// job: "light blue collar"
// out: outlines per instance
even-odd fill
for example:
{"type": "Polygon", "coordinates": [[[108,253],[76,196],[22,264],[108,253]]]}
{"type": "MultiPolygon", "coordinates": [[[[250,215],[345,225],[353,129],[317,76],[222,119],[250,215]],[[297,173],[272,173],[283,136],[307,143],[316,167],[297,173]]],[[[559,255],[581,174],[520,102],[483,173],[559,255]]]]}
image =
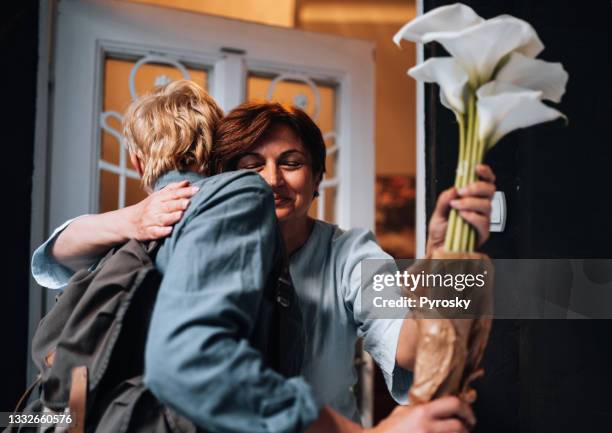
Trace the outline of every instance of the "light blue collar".
{"type": "Polygon", "coordinates": [[[187,171],[183,171],[173,170],[165,173],[157,179],[154,186],[154,190],[157,191],[165,187],[169,184],[174,182],[178,182],[186,180],[190,182],[190,184],[194,183],[203,179],[207,176],[195,172],[187,171]]]}

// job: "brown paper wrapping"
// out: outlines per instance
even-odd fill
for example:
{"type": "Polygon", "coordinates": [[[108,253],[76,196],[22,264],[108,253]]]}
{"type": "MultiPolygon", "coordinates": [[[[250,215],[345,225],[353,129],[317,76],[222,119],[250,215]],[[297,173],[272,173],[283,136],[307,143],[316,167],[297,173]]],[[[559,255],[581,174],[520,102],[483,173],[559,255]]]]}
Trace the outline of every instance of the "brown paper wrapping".
{"type": "MultiPolygon", "coordinates": [[[[433,258],[444,260],[460,260],[475,259],[479,262],[455,262],[459,268],[455,267],[454,271],[466,273],[485,267],[490,278],[487,279],[486,290],[479,291],[477,299],[473,299],[474,307],[470,310],[471,318],[446,318],[441,313],[438,318],[430,309],[426,312],[416,308],[411,311],[416,320],[418,333],[413,383],[409,391],[410,404],[424,403],[445,395],[455,395],[472,404],[476,398],[476,391],[470,386],[473,381],[485,373],[479,366],[485,350],[491,327],[492,290],[493,268],[488,256],[478,253],[459,253],[435,252],[433,258]]],[[[413,292],[406,294],[412,297],[418,297],[427,293],[431,289],[419,287],[413,292]]],[[[439,262],[427,261],[424,266],[435,266],[439,262]]]]}

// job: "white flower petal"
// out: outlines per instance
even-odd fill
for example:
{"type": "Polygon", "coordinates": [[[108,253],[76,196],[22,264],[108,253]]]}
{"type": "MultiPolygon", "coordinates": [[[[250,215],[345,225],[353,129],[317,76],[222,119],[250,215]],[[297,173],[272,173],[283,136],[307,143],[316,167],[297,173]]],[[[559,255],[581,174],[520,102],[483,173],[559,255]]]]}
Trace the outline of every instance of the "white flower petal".
{"type": "Polygon", "coordinates": [[[516,50],[526,50],[531,54],[541,51],[542,45],[533,27],[524,21],[513,17],[498,17],[460,31],[448,31],[427,33],[422,36],[423,43],[437,41],[455,58],[468,74],[471,85],[475,88],[491,79],[496,67],[505,56],[516,50]]]}
{"type": "MultiPolygon", "coordinates": [[[[513,91],[502,93],[494,93],[489,96],[484,96],[491,88],[485,90],[477,102],[479,133],[479,139],[484,141],[490,147],[497,143],[503,136],[515,130],[554,120],[560,117],[566,118],[562,113],[544,104],[541,100],[542,92],[536,91],[513,91]]],[[[504,87],[504,83],[498,87],[498,90],[504,87]]]]}
{"type": "Polygon", "coordinates": [[[509,15],[501,15],[489,21],[491,21],[507,19],[511,19],[520,21],[524,24],[529,27],[532,33],[531,37],[528,38],[525,43],[517,48],[516,51],[523,54],[528,57],[533,58],[537,57],[544,49],[545,47],[543,43],[540,39],[535,30],[529,23],[525,21],[509,15]]]}
{"type": "Polygon", "coordinates": [[[429,59],[421,64],[411,68],[408,72],[412,77],[420,81],[431,82],[437,83],[440,87],[440,97],[442,104],[460,114],[465,113],[466,89],[468,80],[468,76],[457,62],[451,57],[435,57],[429,59]]]}
{"type": "Polygon", "coordinates": [[[417,17],[406,24],[396,33],[393,39],[396,45],[400,46],[400,40],[404,39],[416,42],[421,42],[422,36],[426,33],[436,31],[457,31],[485,21],[480,17],[472,9],[465,5],[458,3],[452,5],[439,7],[417,17]]]}
{"type": "Polygon", "coordinates": [[[543,92],[543,99],[560,102],[562,96],[565,92],[566,85],[568,80],[568,74],[564,69],[561,63],[554,63],[530,58],[516,52],[512,53],[508,61],[496,75],[496,80],[511,83],[532,90],[538,90],[543,92]]]}
{"type": "Polygon", "coordinates": [[[494,80],[487,83],[479,88],[476,93],[477,98],[479,99],[490,96],[495,96],[504,93],[521,93],[530,92],[541,96],[541,92],[526,88],[518,86],[512,83],[496,80],[494,80]]]}
{"type": "Polygon", "coordinates": [[[439,98],[442,105],[452,111],[459,113],[461,113],[457,111],[459,110],[455,110],[447,99],[444,92],[440,91],[439,94],[439,98]]]}

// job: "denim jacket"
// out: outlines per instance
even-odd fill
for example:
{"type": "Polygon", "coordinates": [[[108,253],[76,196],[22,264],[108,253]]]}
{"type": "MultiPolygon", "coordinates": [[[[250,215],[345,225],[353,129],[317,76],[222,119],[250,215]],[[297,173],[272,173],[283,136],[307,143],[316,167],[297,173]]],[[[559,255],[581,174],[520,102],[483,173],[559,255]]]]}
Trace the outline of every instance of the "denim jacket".
{"type": "MultiPolygon", "coordinates": [[[[156,191],[176,181],[187,180],[201,189],[192,198],[183,218],[174,227],[172,233],[159,248],[155,264],[163,276],[150,324],[145,353],[145,383],[160,400],[192,420],[205,430],[218,433],[303,432],[317,418],[320,407],[309,385],[300,377],[286,377],[271,368],[272,360],[265,358],[275,338],[280,338],[284,346],[280,348],[281,371],[298,371],[303,353],[302,327],[298,318],[279,328],[272,315],[276,294],[266,293],[275,259],[282,251],[282,240],[276,221],[272,192],[258,174],[245,171],[233,172],[205,178],[195,173],[172,171],[161,177],[155,185],[156,191]]],[[[290,308],[289,314],[299,314],[297,299],[291,291],[285,291],[290,308]]],[[[46,254],[57,236],[53,236],[38,249],[33,260],[33,268],[38,256],[46,254]]]]}

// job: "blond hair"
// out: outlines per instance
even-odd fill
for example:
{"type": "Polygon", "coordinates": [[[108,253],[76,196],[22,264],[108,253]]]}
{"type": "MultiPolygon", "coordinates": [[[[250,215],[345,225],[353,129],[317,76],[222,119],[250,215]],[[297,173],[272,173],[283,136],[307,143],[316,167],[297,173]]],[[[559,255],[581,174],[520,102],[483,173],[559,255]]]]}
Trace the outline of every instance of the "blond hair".
{"type": "Polygon", "coordinates": [[[126,112],[123,123],[124,134],[129,152],[137,156],[141,161],[143,172],[141,181],[144,188],[151,191],[158,177],[171,170],[206,172],[209,156],[212,146],[214,131],[223,116],[223,112],[214,100],[206,91],[194,82],[186,80],[180,80],[155,88],[148,94],[141,97],[130,105],[126,112]]]}

